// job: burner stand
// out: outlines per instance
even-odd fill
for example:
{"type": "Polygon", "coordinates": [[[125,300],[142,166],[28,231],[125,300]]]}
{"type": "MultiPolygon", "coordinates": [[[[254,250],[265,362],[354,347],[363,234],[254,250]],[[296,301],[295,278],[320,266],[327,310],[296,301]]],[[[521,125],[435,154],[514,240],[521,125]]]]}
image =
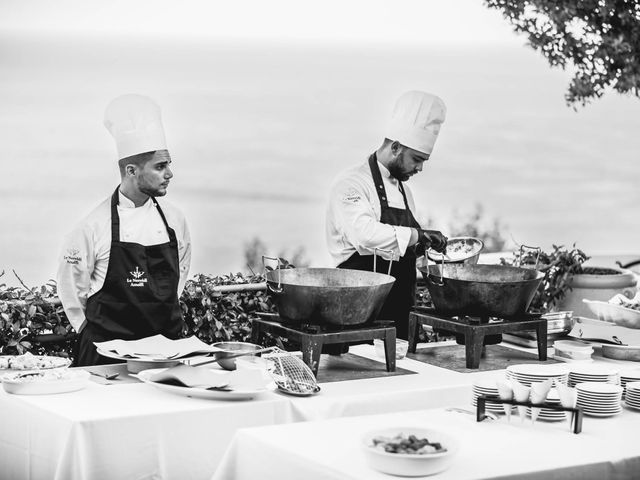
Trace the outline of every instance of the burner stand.
{"type": "Polygon", "coordinates": [[[428,325],[436,329],[446,330],[463,335],[465,339],[466,367],[470,369],[478,369],[485,336],[536,329],[537,337],[538,357],[541,362],[547,359],[547,320],[539,316],[525,315],[519,319],[504,320],[486,323],[472,323],[438,314],[435,310],[423,307],[415,307],[409,315],[409,342],[408,353],[415,353],[418,337],[418,330],[421,325],[428,325]]]}
{"type": "Polygon", "coordinates": [[[395,328],[390,322],[385,324],[384,322],[332,330],[322,330],[322,327],[315,325],[305,325],[295,326],[285,325],[277,321],[261,319],[252,319],[252,330],[251,339],[252,343],[259,344],[261,336],[265,333],[289,339],[300,343],[304,361],[311,369],[316,377],[318,370],[320,358],[323,345],[380,339],[384,340],[385,348],[386,371],[395,372],[396,336],[395,328]]]}

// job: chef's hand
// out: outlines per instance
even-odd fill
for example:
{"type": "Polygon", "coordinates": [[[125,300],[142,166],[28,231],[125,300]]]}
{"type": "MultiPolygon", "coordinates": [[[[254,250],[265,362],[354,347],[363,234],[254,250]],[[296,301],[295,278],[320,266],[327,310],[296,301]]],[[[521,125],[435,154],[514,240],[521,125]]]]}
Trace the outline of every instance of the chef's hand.
{"type": "Polygon", "coordinates": [[[440,231],[434,230],[428,230],[418,229],[418,241],[416,245],[416,252],[418,256],[423,255],[426,250],[430,248],[440,253],[446,254],[447,238],[440,231]]]}

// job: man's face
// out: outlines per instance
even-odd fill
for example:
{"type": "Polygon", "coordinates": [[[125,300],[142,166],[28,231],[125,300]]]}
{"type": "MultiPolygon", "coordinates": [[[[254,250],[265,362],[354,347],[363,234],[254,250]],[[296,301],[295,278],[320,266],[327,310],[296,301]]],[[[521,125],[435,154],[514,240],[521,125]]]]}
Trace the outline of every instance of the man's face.
{"type": "Polygon", "coordinates": [[[147,195],[156,197],[166,195],[168,186],[173,174],[170,168],[171,158],[167,150],[159,150],[153,153],[152,158],[145,163],[143,167],[137,169],[136,180],[138,189],[143,193],[147,195]]]}
{"type": "Polygon", "coordinates": [[[406,181],[410,179],[410,177],[422,171],[423,165],[429,158],[429,155],[412,149],[398,144],[395,141],[391,148],[394,157],[388,168],[392,176],[400,181],[406,181]]]}

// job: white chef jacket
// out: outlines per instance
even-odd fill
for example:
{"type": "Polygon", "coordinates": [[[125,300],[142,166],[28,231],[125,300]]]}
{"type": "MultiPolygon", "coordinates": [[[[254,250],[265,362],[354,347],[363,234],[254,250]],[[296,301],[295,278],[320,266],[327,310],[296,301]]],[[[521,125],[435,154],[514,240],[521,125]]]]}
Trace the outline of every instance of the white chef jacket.
{"type": "MultiPolygon", "coordinates": [[[[326,216],[326,238],[329,251],[336,267],[357,252],[362,255],[373,254],[375,248],[393,251],[395,260],[404,255],[411,237],[411,227],[387,225],[380,222],[381,212],[380,203],[368,162],[345,170],[335,179],[330,189],[330,196],[326,216]]],[[[378,162],[389,206],[394,208],[405,209],[404,199],[399,188],[399,181],[393,177],[385,166],[378,162]]],[[[404,188],[410,210],[416,216],[414,200],[411,192],[406,183],[403,183],[404,188]]],[[[378,253],[386,258],[389,255],[378,253]]]]}
{"type": "MultiPolygon", "coordinates": [[[[82,329],[85,319],[86,300],[101,289],[104,283],[109,262],[111,243],[111,196],[108,197],[66,236],[60,256],[57,277],[58,294],[71,325],[78,332],[82,329]]],[[[149,199],[139,208],[129,199],[119,192],[120,240],[140,244],[146,246],[165,243],[169,241],[168,233],[157,209],[149,199]]],[[[168,202],[156,198],[165,215],[168,225],[175,231],[177,240],[180,275],[178,290],[178,296],[182,292],[189,272],[191,256],[191,240],[185,217],[182,212],[168,202]]]]}

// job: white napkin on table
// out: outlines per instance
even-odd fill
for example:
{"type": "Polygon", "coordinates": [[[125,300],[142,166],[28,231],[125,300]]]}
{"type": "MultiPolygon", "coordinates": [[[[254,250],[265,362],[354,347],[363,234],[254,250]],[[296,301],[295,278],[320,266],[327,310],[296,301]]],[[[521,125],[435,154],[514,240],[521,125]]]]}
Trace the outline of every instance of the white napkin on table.
{"type": "Polygon", "coordinates": [[[161,334],[137,340],[123,340],[119,339],[103,342],[94,342],[94,345],[100,349],[107,352],[112,352],[123,357],[146,359],[177,359],[195,353],[208,353],[221,350],[220,349],[207,344],[194,336],[176,340],[171,340],[161,334]]]}

